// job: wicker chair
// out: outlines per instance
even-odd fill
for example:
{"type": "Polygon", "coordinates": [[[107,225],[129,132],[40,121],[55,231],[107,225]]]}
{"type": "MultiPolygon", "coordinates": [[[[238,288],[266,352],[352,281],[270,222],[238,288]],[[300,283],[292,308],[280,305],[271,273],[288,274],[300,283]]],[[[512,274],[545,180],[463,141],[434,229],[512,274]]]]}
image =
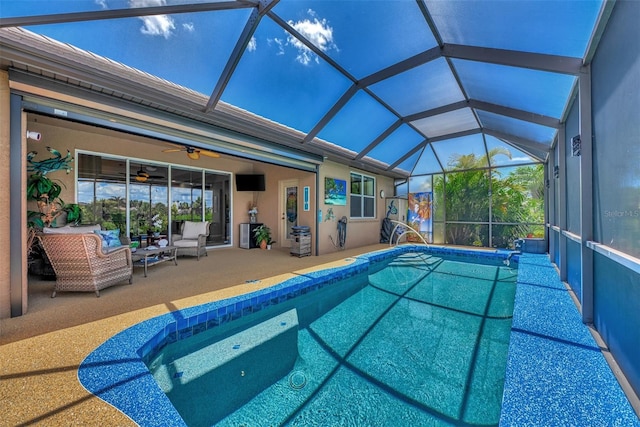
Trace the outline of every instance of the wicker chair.
{"type": "Polygon", "coordinates": [[[209,222],[207,221],[202,222],[184,221],[180,229],[180,234],[174,234],[172,237],[172,245],[177,246],[177,255],[183,255],[196,256],[199,261],[201,255],[209,256],[206,249],[206,241],[209,234],[209,222]]]}
{"type": "Polygon", "coordinates": [[[98,298],[100,290],[117,284],[127,280],[132,284],[133,268],[130,247],[124,246],[105,252],[102,247],[102,239],[97,234],[43,234],[38,236],[56,274],[56,282],[52,297],[53,299],[58,291],[74,291],[87,292],[94,291],[98,298]]]}

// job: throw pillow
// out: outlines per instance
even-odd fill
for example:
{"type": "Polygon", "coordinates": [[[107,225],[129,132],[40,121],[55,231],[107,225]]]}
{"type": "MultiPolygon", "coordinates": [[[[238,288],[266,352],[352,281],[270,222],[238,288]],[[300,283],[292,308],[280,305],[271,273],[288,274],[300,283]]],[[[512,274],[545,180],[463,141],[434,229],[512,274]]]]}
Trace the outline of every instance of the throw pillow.
{"type": "Polygon", "coordinates": [[[199,222],[185,221],[182,234],[182,239],[197,239],[200,234],[206,234],[207,222],[199,222]]]}
{"type": "Polygon", "coordinates": [[[102,239],[102,248],[110,248],[122,246],[119,237],[120,229],[115,230],[96,230],[95,233],[99,235],[102,239]]]}

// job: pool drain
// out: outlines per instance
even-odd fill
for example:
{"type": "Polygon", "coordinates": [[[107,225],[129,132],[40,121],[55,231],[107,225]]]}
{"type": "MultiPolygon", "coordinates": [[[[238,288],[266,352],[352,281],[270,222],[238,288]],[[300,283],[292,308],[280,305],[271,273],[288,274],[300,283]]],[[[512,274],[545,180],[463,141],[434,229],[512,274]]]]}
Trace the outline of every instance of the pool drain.
{"type": "Polygon", "coordinates": [[[299,389],[297,390],[304,388],[307,383],[307,381],[305,373],[301,371],[294,371],[289,377],[289,385],[294,389],[299,389]]]}

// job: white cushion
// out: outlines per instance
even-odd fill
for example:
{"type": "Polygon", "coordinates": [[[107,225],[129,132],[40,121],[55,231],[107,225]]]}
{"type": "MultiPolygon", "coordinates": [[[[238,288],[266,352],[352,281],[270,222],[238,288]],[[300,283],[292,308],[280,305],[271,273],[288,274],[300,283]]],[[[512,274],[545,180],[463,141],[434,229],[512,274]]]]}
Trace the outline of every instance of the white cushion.
{"type": "Polygon", "coordinates": [[[198,245],[198,241],[196,240],[178,240],[173,243],[174,246],[179,247],[197,247],[198,245]]]}
{"type": "Polygon", "coordinates": [[[94,225],[80,226],[74,226],[66,225],[62,227],[46,227],[43,229],[43,233],[50,234],[78,234],[93,233],[100,230],[101,228],[99,224],[94,225]]]}
{"type": "Polygon", "coordinates": [[[197,239],[200,234],[206,234],[207,222],[199,222],[185,221],[182,234],[182,239],[197,239]]]}

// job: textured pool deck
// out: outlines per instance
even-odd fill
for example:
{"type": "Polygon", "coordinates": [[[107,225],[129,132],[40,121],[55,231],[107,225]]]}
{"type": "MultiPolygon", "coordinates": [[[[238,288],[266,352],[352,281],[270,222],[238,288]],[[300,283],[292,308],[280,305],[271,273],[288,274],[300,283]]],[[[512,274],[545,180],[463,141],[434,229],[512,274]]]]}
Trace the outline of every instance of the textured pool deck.
{"type": "Polygon", "coordinates": [[[546,255],[523,254],[519,260],[519,270],[500,425],[515,426],[640,426],[640,422],[587,326],[583,324],[578,310],[568,290],[559,279],[557,272],[546,255]]]}
{"type": "MultiPolygon", "coordinates": [[[[576,307],[546,255],[525,254],[519,257],[518,281],[506,376],[503,406],[500,425],[509,426],[569,426],[640,426],[639,420],[586,326],[582,323],[576,307]]],[[[140,425],[183,425],[181,418],[155,385],[142,360],[151,355],[158,345],[195,334],[223,319],[234,319],[268,301],[287,299],[320,283],[332,283],[353,271],[361,271],[369,261],[385,256],[383,251],[347,259],[342,266],[320,271],[298,271],[284,283],[251,293],[249,297],[237,297],[168,314],[129,328],[111,339],[88,357],[79,370],[79,376],[86,388],[121,409],[140,425]]],[[[488,256],[484,251],[463,251],[470,259],[488,256]]],[[[395,250],[398,254],[411,248],[404,246],[395,250]]],[[[441,249],[443,254],[451,249],[441,249]]]]}

